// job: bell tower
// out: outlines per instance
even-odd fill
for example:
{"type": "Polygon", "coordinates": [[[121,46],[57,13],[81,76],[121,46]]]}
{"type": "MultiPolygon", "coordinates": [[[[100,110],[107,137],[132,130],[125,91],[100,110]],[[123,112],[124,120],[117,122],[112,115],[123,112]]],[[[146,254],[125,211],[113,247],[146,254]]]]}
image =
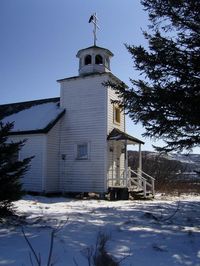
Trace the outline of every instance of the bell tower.
{"type": "Polygon", "coordinates": [[[97,29],[99,29],[99,27],[97,24],[98,19],[96,13],[95,13],[89,18],[89,23],[92,23],[94,27],[93,31],[94,39],[94,45],[90,47],[83,49],[79,50],[76,56],[79,58],[79,76],[82,76],[92,74],[102,73],[111,72],[110,67],[110,59],[113,55],[112,52],[107,49],[100,47],[99,48],[96,44],[97,38],[97,29]]]}
{"type": "Polygon", "coordinates": [[[95,73],[100,73],[111,72],[110,67],[110,59],[113,55],[113,53],[107,49],[106,49],[95,45],[84,49],[79,50],[76,56],[79,58],[79,74],[80,76],[95,73]]]}

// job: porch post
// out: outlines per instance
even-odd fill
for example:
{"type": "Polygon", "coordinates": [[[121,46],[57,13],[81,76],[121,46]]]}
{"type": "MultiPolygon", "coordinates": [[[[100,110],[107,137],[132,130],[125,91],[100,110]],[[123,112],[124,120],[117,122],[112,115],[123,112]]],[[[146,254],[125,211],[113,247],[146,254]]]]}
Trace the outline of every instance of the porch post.
{"type": "Polygon", "coordinates": [[[139,167],[138,168],[140,176],[141,175],[142,167],[142,157],[141,146],[141,142],[139,145],[139,167]]]}
{"type": "Polygon", "coordinates": [[[127,139],[125,139],[125,175],[126,185],[127,187],[128,175],[128,158],[127,143],[127,139]]]}
{"type": "Polygon", "coordinates": [[[114,145],[112,142],[112,187],[114,184],[114,145]]]}

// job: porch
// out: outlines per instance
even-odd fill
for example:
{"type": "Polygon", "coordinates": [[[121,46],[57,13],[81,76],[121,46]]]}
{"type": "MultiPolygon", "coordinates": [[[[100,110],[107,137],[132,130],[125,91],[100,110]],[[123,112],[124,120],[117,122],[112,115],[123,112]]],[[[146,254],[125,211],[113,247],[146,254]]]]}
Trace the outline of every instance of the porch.
{"type": "Polygon", "coordinates": [[[142,198],[154,197],[155,193],[155,179],[151,176],[146,173],[142,170],[142,159],[141,146],[144,142],[119,130],[119,129],[114,128],[108,137],[109,149],[109,161],[110,161],[108,169],[107,178],[107,187],[110,192],[115,191],[113,192],[119,191],[121,194],[121,191],[127,191],[127,194],[131,194],[135,198],[140,195],[142,198]],[[127,145],[139,145],[138,155],[139,153],[139,163],[136,170],[132,169],[128,166],[128,152],[127,145]]]}

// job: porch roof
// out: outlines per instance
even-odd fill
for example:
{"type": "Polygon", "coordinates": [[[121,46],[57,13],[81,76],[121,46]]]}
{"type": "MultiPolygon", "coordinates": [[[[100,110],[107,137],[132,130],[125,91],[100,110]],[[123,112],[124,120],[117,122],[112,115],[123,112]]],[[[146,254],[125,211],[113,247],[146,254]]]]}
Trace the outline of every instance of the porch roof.
{"type": "Polygon", "coordinates": [[[127,144],[144,144],[144,142],[124,132],[123,132],[120,130],[116,128],[114,128],[110,133],[107,138],[107,140],[116,140],[114,141],[126,140],[128,141],[127,144]]]}

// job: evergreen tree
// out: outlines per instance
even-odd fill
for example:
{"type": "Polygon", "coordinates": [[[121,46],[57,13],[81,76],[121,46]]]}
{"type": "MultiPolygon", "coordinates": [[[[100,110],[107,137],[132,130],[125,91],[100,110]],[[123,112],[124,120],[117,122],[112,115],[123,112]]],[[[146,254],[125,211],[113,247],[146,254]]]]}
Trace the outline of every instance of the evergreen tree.
{"type": "Polygon", "coordinates": [[[157,146],[157,150],[163,150],[167,151],[189,149],[194,148],[200,144],[200,4],[199,0],[140,0],[145,9],[148,12],[150,24],[147,31],[143,32],[144,36],[148,43],[148,48],[144,48],[143,46],[125,45],[133,59],[135,69],[140,72],[141,78],[137,80],[131,80],[133,86],[131,89],[127,88],[124,83],[118,84],[109,83],[123,99],[121,104],[135,123],[141,122],[146,131],[143,136],[158,139],[163,139],[166,144],[164,148],[160,149],[157,146]]]}
{"type": "Polygon", "coordinates": [[[22,189],[22,184],[20,179],[28,169],[28,165],[32,157],[21,160],[18,160],[16,157],[19,151],[22,147],[26,141],[12,142],[7,142],[9,133],[13,126],[12,122],[4,125],[1,121],[0,123],[0,216],[6,215],[12,211],[12,202],[17,200],[21,198],[24,193],[22,189]]]}

